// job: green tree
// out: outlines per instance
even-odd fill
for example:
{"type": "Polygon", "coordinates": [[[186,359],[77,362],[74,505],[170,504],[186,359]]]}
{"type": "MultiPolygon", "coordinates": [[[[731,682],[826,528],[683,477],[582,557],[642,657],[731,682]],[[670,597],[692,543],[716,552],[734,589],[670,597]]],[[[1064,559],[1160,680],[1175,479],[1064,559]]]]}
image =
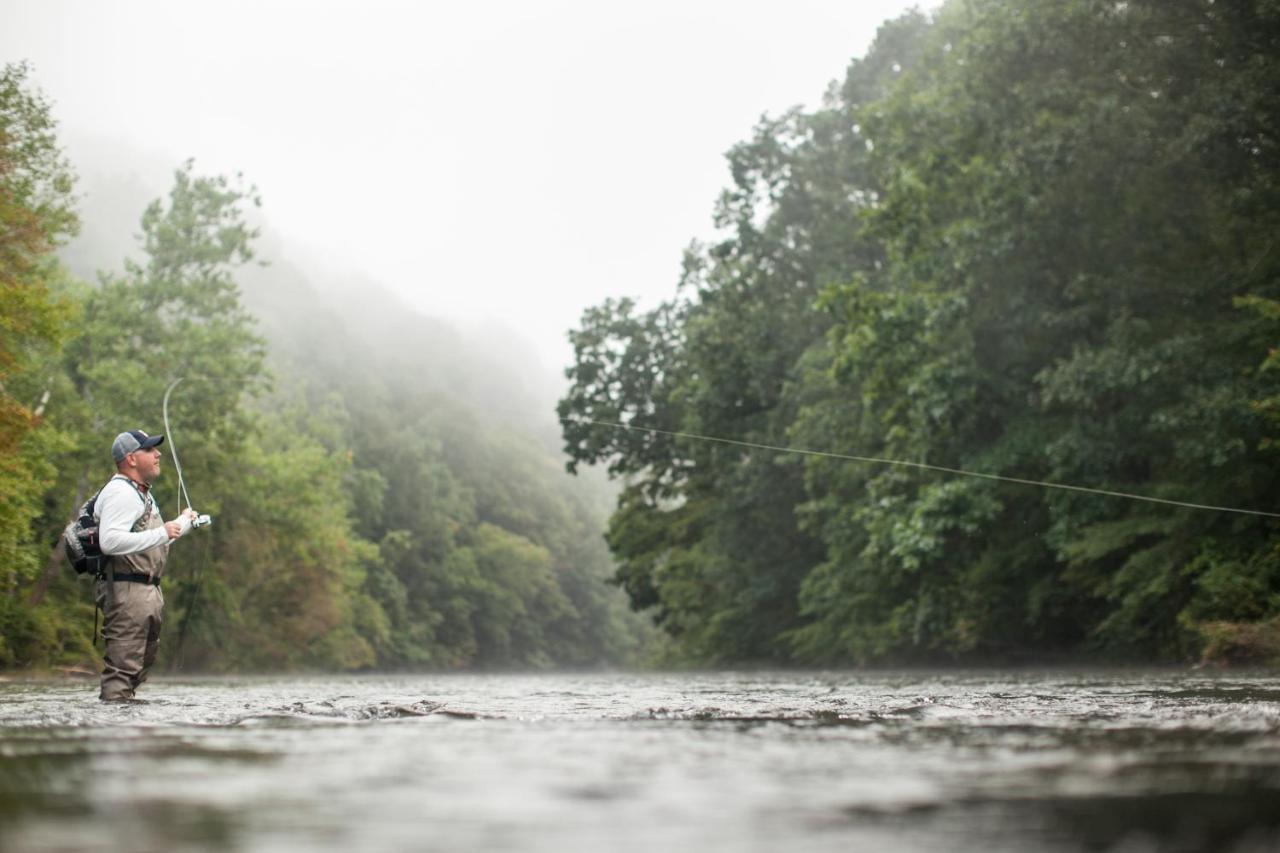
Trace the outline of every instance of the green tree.
{"type": "MultiPolygon", "coordinates": [[[[50,492],[38,540],[51,541],[74,507],[109,478],[113,469],[107,448],[112,437],[121,430],[140,427],[156,433],[163,430],[161,409],[165,391],[175,379],[185,380],[169,406],[185,475],[195,483],[209,483],[232,463],[243,447],[248,424],[243,397],[264,387],[263,344],[239,301],[233,269],[251,259],[254,230],[245,223],[242,205],[255,200],[251,192],[225,179],[196,176],[189,162],[177,171],[169,198],[151,203],[141,220],[144,261],[125,261],[123,274],[104,274],[98,287],[73,293],[82,303],[78,333],[64,346],[59,392],[47,414],[69,436],[64,451],[53,457],[60,475],[50,492]]],[[[30,602],[52,613],[76,614],[92,625],[90,595],[69,576],[55,551],[30,602]]],[[[53,646],[31,651],[31,659],[80,658],[87,631],[59,631],[53,646]]],[[[176,471],[171,464],[157,484],[156,495],[165,517],[174,517],[180,507],[176,471]]],[[[190,592],[183,585],[182,561],[195,555],[185,545],[174,552],[170,615],[182,610],[190,592]]],[[[198,492],[202,512],[221,513],[220,495],[198,492]]]]}
{"type": "Polygon", "coordinates": [[[712,435],[771,445],[787,444],[807,364],[826,353],[823,337],[831,318],[813,308],[822,287],[883,265],[884,253],[862,224],[862,212],[878,195],[879,183],[857,126],[860,105],[881,95],[904,66],[913,63],[926,19],[911,14],[883,29],[867,58],[852,64],[844,86],[831,88],[823,109],[809,116],[795,110],[760,122],[753,137],[728,152],[732,186],[721,195],[714,217],[724,239],[688,251],[678,301],[637,317],[630,301],[610,301],[585,313],[580,328],[572,334],[576,363],[566,372],[573,385],[559,407],[571,469],[579,463],[605,463],[612,474],[629,478],[607,536],[619,565],[617,577],[638,608],[651,608],[659,623],[678,640],[680,653],[699,660],[786,660],[792,656],[791,632],[799,627],[798,591],[802,578],[823,559],[823,546],[795,511],[806,499],[803,468],[794,459],[723,444],[711,444],[642,431],[648,429],[712,435]],[[595,419],[639,428],[624,431],[588,423],[595,419]]]}
{"type": "MultiPolygon", "coordinates": [[[[240,300],[237,269],[253,260],[256,230],[247,223],[247,207],[258,203],[253,190],[227,178],[198,176],[189,162],[176,172],[169,196],[148,206],[141,220],[143,260],[125,262],[123,274],[104,274],[99,288],[83,293],[83,320],[79,334],[65,347],[67,393],[49,415],[75,438],[57,463],[63,474],[47,507],[46,526],[51,533],[65,516],[69,495],[79,501],[112,473],[105,446],[118,430],[138,426],[160,432],[164,394],[172,387],[169,456],[180,450],[182,467],[197,508],[216,517],[212,530],[194,532],[171,556],[168,587],[170,627],[161,653],[169,663],[216,669],[244,667],[360,667],[372,664],[375,656],[360,630],[376,634],[384,616],[360,591],[374,549],[352,533],[343,483],[349,461],[344,448],[334,446],[323,409],[305,418],[285,403],[250,404],[266,390],[265,343],[240,300]]],[[[55,561],[33,602],[64,619],[86,614],[87,592],[55,561]]],[[[82,630],[58,630],[25,650],[29,660],[81,657],[85,653],[82,630]]],[[[171,461],[155,490],[163,513],[173,518],[180,508],[176,461],[171,461]]]]}
{"type": "MultiPolygon", "coordinates": [[[[315,343],[339,324],[335,308],[294,280],[289,322],[279,324],[273,346],[282,385],[299,389],[314,412],[335,406],[336,446],[349,448],[350,464],[343,477],[355,533],[378,546],[378,558],[365,564],[362,592],[382,617],[366,635],[380,667],[438,668],[591,665],[623,661],[637,653],[640,631],[616,591],[605,583],[609,560],[598,534],[603,521],[580,485],[566,477],[554,457],[528,432],[538,413],[518,410],[515,422],[486,402],[505,379],[466,341],[438,322],[395,307],[395,296],[364,287],[356,304],[339,308],[344,335],[352,339],[377,339],[378,347],[333,350],[315,343]]],[[[264,280],[257,283],[275,293],[289,282],[264,280]]],[[[519,396],[510,388],[507,406],[519,396]]],[[[267,324],[277,307],[267,307],[267,324]]]]}
{"type": "Polygon", "coordinates": [[[60,273],[53,251],[76,230],[72,172],[57,143],[56,127],[47,102],[28,82],[30,70],[26,64],[6,64],[0,72],[0,332],[0,484],[0,581],[6,594],[11,594],[16,581],[35,568],[34,555],[24,546],[52,469],[42,458],[57,443],[41,416],[49,389],[48,356],[66,336],[71,306],[55,296],[52,283],[60,273]]]}
{"type": "Polygon", "coordinates": [[[42,497],[57,473],[50,459],[65,445],[66,438],[44,415],[57,378],[57,350],[66,337],[75,306],[57,296],[64,275],[53,253],[76,229],[72,171],[60,149],[49,103],[30,85],[28,64],[6,64],[0,71],[0,666],[21,663],[28,645],[51,641],[56,628],[24,607],[23,585],[41,566],[42,550],[32,544],[33,527],[43,510],[42,497]]]}
{"type": "MultiPolygon", "coordinates": [[[[1274,502],[1276,480],[1256,450],[1261,425],[1243,403],[1255,396],[1246,372],[1261,329],[1232,309],[1232,294],[1275,278],[1267,254],[1275,224],[1274,159],[1275,104],[1259,101],[1278,69],[1265,47],[1278,19],[1267,5],[1011,3],[952,3],[940,13],[926,57],[867,118],[886,188],[869,221],[885,242],[890,261],[880,281],[852,282],[830,292],[838,383],[858,393],[888,456],[1210,503],[1266,507],[1274,502]]],[[[864,482],[825,463],[814,463],[814,478],[863,490],[820,501],[833,548],[827,565],[806,583],[806,607],[817,619],[802,640],[864,659],[889,654],[998,654],[1097,647],[1118,653],[1165,657],[1192,654],[1199,619],[1261,616],[1278,578],[1251,558],[1270,535],[1268,522],[1059,492],[1042,492],[885,471],[864,482]],[[1242,593],[1229,600],[1217,592],[1235,584],[1242,593]]]]}
{"type": "Polygon", "coordinates": [[[221,511],[206,541],[186,543],[195,552],[184,560],[183,608],[172,621],[185,633],[181,666],[224,671],[369,668],[376,662],[375,645],[385,640],[386,614],[363,592],[367,567],[377,561],[377,547],[355,535],[350,518],[351,506],[343,481],[350,468],[348,455],[330,446],[334,439],[329,419],[294,402],[279,401],[253,418],[253,428],[230,467],[217,479],[216,495],[221,511]]]}
{"type": "Polygon", "coordinates": [[[589,420],[890,458],[1221,505],[1271,508],[1279,485],[1267,455],[1273,374],[1253,368],[1275,336],[1262,318],[1233,307],[1244,292],[1259,306],[1277,297],[1277,80],[1275,4],[956,1],[928,20],[913,14],[889,24],[819,111],[767,120],[729,155],[733,180],[716,211],[726,239],[690,254],[677,303],[638,317],[627,302],[610,302],[584,315],[561,413],[570,465],[601,462],[628,481],[608,531],[621,585],[699,660],[796,657],[813,662],[1011,658],[1088,652],[1169,659],[1195,654],[1205,623],[1272,618],[1280,591],[1272,521],[817,457],[799,463],[771,452],[590,425],[589,420]]]}

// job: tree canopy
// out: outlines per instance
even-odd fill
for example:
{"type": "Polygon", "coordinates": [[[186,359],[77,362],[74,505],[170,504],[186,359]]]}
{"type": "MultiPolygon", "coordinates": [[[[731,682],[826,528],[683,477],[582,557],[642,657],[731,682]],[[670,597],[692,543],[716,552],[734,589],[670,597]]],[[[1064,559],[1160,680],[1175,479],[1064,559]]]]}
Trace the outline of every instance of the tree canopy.
{"type": "Polygon", "coordinates": [[[909,461],[1219,505],[1274,510],[1275,310],[1280,254],[1275,252],[1280,12],[1273,4],[967,0],[889,22],[818,111],[768,118],[728,156],[733,182],[715,209],[723,240],[691,251],[674,301],[642,314],[627,300],[612,300],[583,314],[561,414],[570,465],[602,463],[628,483],[609,527],[621,585],[697,659],[761,659],[807,663],[1007,659],[1084,654],[1179,660],[1200,651],[1210,625],[1268,620],[1280,613],[1280,540],[1275,519],[1168,507],[827,458],[796,456],[591,425],[588,420],[909,461]]]}

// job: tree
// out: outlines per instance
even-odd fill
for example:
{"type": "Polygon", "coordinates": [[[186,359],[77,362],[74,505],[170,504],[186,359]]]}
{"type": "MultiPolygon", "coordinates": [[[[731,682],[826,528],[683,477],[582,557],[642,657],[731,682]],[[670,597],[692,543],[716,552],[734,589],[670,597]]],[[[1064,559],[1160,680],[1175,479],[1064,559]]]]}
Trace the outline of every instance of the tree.
{"type": "Polygon", "coordinates": [[[845,86],[831,90],[823,110],[808,116],[796,110],[761,120],[752,138],[728,152],[732,186],[721,195],[714,217],[724,239],[687,252],[679,300],[638,317],[630,300],[612,301],[584,313],[581,328],[572,334],[576,362],[566,373],[573,384],[559,407],[570,465],[603,463],[629,481],[610,524],[608,540],[620,567],[616,577],[638,608],[650,608],[661,626],[678,639],[681,653],[699,660],[788,660],[792,654],[791,632],[801,625],[797,595],[802,578],[824,558],[821,543],[797,518],[796,507],[805,502],[804,469],[795,459],[730,445],[677,438],[643,429],[702,434],[772,445],[787,444],[805,366],[825,353],[824,335],[831,319],[813,306],[824,285],[882,266],[883,251],[862,225],[862,212],[878,195],[878,182],[856,124],[862,102],[879,96],[903,66],[913,63],[925,19],[913,14],[884,28],[867,58],[852,65],[845,86]],[[640,428],[624,431],[591,423],[596,419],[640,428]]]}
{"type": "Polygon", "coordinates": [[[37,638],[50,636],[51,628],[24,609],[19,586],[38,570],[43,550],[31,545],[32,527],[43,511],[42,499],[57,471],[49,459],[64,445],[65,437],[44,417],[56,377],[57,350],[66,337],[75,308],[55,295],[63,274],[53,253],[77,228],[73,192],[74,176],[60,149],[49,104],[29,83],[29,65],[7,63],[0,72],[0,666],[21,661],[21,648],[37,638]]]}
{"type": "Polygon", "coordinates": [[[1207,622],[1269,620],[1280,605],[1275,524],[1262,517],[1187,509],[814,456],[802,463],[756,448],[591,427],[589,420],[909,461],[1219,505],[1272,508],[1280,482],[1268,457],[1273,374],[1254,367],[1275,334],[1262,318],[1233,307],[1243,293],[1259,307],[1278,297],[1280,254],[1273,251],[1278,214],[1280,19],[1274,4],[969,0],[889,23],[819,112],[768,119],[729,155],[733,180],[716,211],[726,239],[688,258],[679,311],[636,318],[629,305],[612,302],[585,314],[561,412],[570,464],[603,462],[629,481],[608,530],[621,585],[699,660],[799,657],[803,661],[968,660],[1087,653],[1166,659],[1195,655],[1207,622]]]}
{"type": "MultiPolygon", "coordinates": [[[[925,59],[867,119],[886,188],[870,219],[891,259],[880,282],[852,282],[830,292],[838,383],[860,395],[889,455],[972,469],[1220,504],[1266,507],[1274,504],[1276,479],[1256,450],[1262,425],[1245,404],[1257,396],[1248,370],[1263,329],[1232,308],[1233,293],[1276,284],[1268,247],[1275,228],[1275,100],[1260,101],[1280,70],[1270,49],[1280,18],[1266,5],[1011,3],[991,1],[949,5],[940,13],[925,59]]],[[[1199,620],[1263,616],[1280,579],[1255,559],[1273,534],[1264,520],[1165,508],[1076,493],[1042,492],[884,471],[863,483],[825,463],[812,465],[821,482],[847,482],[867,498],[848,492],[822,502],[833,548],[827,566],[806,583],[806,607],[817,619],[804,640],[856,656],[1014,654],[1027,650],[1104,649],[1111,653],[1173,658],[1195,653],[1199,620]]]]}
{"type": "Polygon", "coordinates": [[[12,595],[14,584],[36,566],[37,555],[23,546],[40,511],[39,501],[53,472],[44,456],[57,445],[57,436],[45,426],[43,415],[51,380],[44,368],[65,337],[72,311],[69,304],[55,297],[51,283],[60,273],[53,253],[76,229],[72,172],[59,147],[49,105],[28,83],[30,67],[22,63],[5,65],[0,74],[0,332],[0,473],[0,590],[12,595]]]}

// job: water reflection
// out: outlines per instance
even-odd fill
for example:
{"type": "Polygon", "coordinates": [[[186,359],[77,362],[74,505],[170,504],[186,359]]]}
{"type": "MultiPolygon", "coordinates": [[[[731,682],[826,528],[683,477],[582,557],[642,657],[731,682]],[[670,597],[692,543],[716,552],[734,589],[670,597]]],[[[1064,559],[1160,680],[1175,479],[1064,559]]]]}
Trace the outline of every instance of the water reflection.
{"type": "Polygon", "coordinates": [[[176,735],[121,731],[118,737],[103,730],[0,730],[0,842],[0,849],[34,850],[98,849],[118,845],[134,849],[168,849],[172,844],[198,842],[202,848],[231,849],[237,845],[237,830],[242,824],[235,810],[182,797],[136,796],[137,777],[150,773],[181,774],[183,766],[202,774],[216,766],[234,772],[234,765],[271,760],[271,756],[245,749],[225,750],[188,742],[176,735]]]}

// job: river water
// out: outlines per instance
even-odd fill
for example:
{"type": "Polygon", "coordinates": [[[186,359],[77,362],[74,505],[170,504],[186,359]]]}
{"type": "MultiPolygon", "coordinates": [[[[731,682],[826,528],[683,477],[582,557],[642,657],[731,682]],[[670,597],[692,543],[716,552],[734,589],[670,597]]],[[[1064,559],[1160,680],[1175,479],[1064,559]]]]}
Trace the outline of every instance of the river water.
{"type": "Polygon", "coordinates": [[[138,850],[741,851],[1280,850],[1280,675],[1203,673],[1097,672],[584,674],[396,676],[155,680],[143,689],[147,703],[102,706],[88,681],[0,682],[0,851],[138,850]]]}

